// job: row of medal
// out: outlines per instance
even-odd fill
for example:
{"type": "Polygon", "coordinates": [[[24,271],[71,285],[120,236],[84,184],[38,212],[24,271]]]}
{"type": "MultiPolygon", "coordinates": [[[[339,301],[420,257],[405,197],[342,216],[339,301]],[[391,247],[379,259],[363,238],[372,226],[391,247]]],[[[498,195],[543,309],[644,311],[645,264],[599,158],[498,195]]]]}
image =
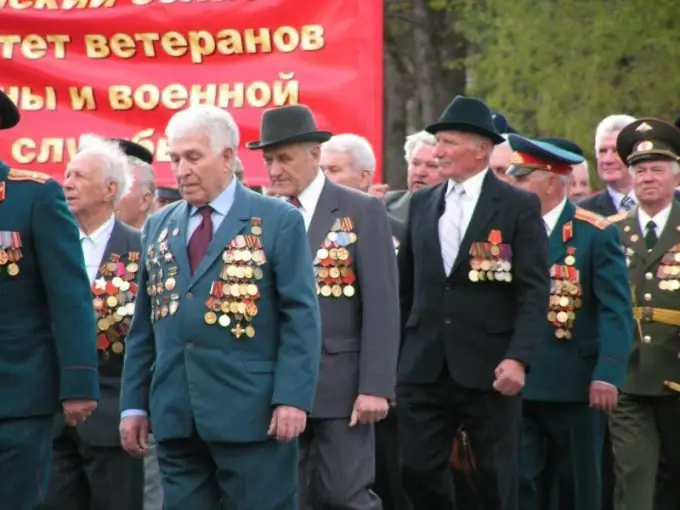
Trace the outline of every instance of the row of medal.
{"type": "Polygon", "coordinates": [[[260,218],[251,218],[250,235],[238,235],[228,244],[222,254],[223,265],[220,271],[220,277],[212,283],[209,296],[205,304],[208,310],[204,316],[205,323],[209,325],[218,325],[224,328],[229,328],[232,334],[239,340],[243,335],[251,340],[255,335],[255,329],[251,322],[258,312],[257,302],[261,298],[257,282],[263,277],[262,265],[267,261],[262,245],[260,236],[262,232],[260,218]]]}
{"type": "Polygon", "coordinates": [[[316,287],[317,295],[324,297],[333,297],[338,298],[343,297],[352,298],[356,293],[356,276],[352,266],[352,259],[348,247],[357,241],[357,237],[353,230],[353,221],[348,217],[337,219],[337,220],[317,251],[314,263],[316,278],[316,287]]]}
{"type": "Polygon", "coordinates": [[[92,284],[92,291],[94,295],[93,304],[95,310],[98,330],[97,347],[107,359],[111,354],[120,355],[124,350],[123,340],[127,334],[132,316],[134,312],[134,304],[137,294],[136,276],[139,269],[139,252],[129,252],[126,262],[122,261],[119,255],[115,254],[100,268],[100,277],[92,284]]]}
{"type": "MultiPolygon", "coordinates": [[[[146,285],[147,293],[150,297],[151,317],[152,322],[157,322],[176,313],[179,307],[180,295],[172,291],[176,289],[177,283],[176,278],[178,271],[173,252],[170,250],[167,238],[169,231],[167,227],[160,232],[156,244],[150,244],[147,250],[146,266],[148,274],[146,285]]],[[[172,230],[172,236],[177,236],[180,232],[179,227],[172,230]]]]}
{"type": "Polygon", "coordinates": [[[13,277],[18,275],[20,272],[20,268],[18,264],[22,257],[21,247],[23,246],[19,232],[4,231],[0,231],[0,273],[4,267],[4,269],[8,275],[13,277]]]}
{"type": "Polygon", "coordinates": [[[510,246],[506,244],[494,244],[482,242],[476,242],[471,245],[469,253],[470,257],[470,263],[469,280],[475,282],[494,281],[508,283],[512,282],[512,251],[510,246]]]}
{"type": "Polygon", "coordinates": [[[660,290],[669,291],[674,291],[680,289],[680,252],[671,252],[664,255],[657,269],[657,277],[659,280],[658,286],[660,290]]]}
{"type": "Polygon", "coordinates": [[[549,309],[547,316],[548,321],[555,327],[555,336],[559,339],[571,339],[572,335],[571,331],[576,317],[576,311],[582,306],[582,287],[580,283],[580,275],[578,270],[572,266],[564,265],[553,265],[550,269],[550,273],[551,281],[550,286],[549,309]]]}

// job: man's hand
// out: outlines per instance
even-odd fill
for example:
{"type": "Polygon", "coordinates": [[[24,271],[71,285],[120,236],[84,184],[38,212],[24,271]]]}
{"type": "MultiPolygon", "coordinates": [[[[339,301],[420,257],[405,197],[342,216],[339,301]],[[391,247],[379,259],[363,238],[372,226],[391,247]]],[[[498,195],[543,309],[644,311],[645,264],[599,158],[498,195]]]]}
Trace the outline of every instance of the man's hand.
{"type": "Polygon", "coordinates": [[[65,400],[62,404],[66,423],[71,426],[75,426],[83,422],[96,410],[98,405],[96,400],[77,400],[65,400]]]}
{"type": "Polygon", "coordinates": [[[305,412],[301,410],[291,406],[280,405],[274,410],[269,428],[267,432],[268,436],[276,438],[277,441],[282,442],[289,441],[296,438],[305,430],[307,417],[305,412]]]}
{"type": "Polygon", "coordinates": [[[493,384],[493,388],[498,392],[505,396],[515,396],[521,391],[525,383],[525,368],[523,364],[515,360],[509,359],[504,359],[498,366],[495,371],[496,380],[493,384]]]}
{"type": "Polygon", "coordinates": [[[373,184],[369,187],[368,194],[379,199],[384,200],[387,192],[389,189],[389,185],[380,183],[376,183],[378,184],[373,184]]]}
{"type": "Polygon", "coordinates": [[[119,430],[122,447],[131,455],[138,458],[144,457],[148,451],[148,442],[149,422],[147,416],[127,416],[120,421],[119,430]]]}
{"type": "Polygon", "coordinates": [[[351,428],[359,424],[364,424],[375,423],[385,418],[388,414],[390,405],[387,398],[368,395],[358,395],[355,401],[349,425],[351,428]]]}
{"type": "Polygon", "coordinates": [[[608,413],[616,409],[618,402],[618,390],[614,385],[600,381],[593,381],[590,386],[589,399],[590,407],[608,413]]]}

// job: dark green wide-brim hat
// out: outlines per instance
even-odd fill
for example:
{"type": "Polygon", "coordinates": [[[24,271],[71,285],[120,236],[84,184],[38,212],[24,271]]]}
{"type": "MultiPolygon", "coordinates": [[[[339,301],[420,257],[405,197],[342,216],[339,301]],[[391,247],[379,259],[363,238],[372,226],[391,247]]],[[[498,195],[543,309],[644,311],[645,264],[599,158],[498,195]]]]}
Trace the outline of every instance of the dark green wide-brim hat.
{"type": "Polygon", "coordinates": [[[630,166],[644,161],[663,160],[680,161],[680,130],[673,124],[657,118],[643,118],[630,123],[619,132],[616,143],[617,151],[622,161],[630,166]]]}
{"type": "Polygon", "coordinates": [[[17,125],[20,120],[20,114],[18,108],[14,103],[4,92],[0,91],[0,130],[9,129],[17,125]]]}
{"type": "Polygon", "coordinates": [[[279,107],[264,111],[261,118],[260,133],[260,140],[247,142],[246,147],[251,150],[255,150],[304,142],[324,143],[332,137],[332,132],[318,130],[312,110],[306,105],[299,104],[279,107]]]}
{"type": "Polygon", "coordinates": [[[495,145],[505,142],[505,138],[498,133],[494,125],[492,113],[486,103],[477,98],[462,96],[460,95],[455,97],[451,103],[447,106],[437,122],[426,126],[425,131],[435,134],[441,131],[456,131],[473,133],[490,139],[495,145]]]}

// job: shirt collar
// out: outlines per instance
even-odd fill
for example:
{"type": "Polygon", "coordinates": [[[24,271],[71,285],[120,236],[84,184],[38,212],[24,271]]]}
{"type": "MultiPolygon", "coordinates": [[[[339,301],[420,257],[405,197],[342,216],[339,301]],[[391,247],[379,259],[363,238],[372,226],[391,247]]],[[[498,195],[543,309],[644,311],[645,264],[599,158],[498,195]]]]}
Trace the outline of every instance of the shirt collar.
{"type": "Polygon", "coordinates": [[[543,219],[547,229],[548,236],[553,232],[566,205],[567,200],[565,196],[559,204],[543,216],[543,219]]]}
{"type": "MultiPolygon", "coordinates": [[[[228,186],[216,197],[208,204],[212,207],[213,211],[222,216],[226,216],[231,208],[235,199],[236,183],[237,179],[233,178],[232,179],[228,186]]],[[[192,215],[198,214],[198,208],[192,205],[189,213],[192,215]]]]}
{"type": "Polygon", "coordinates": [[[656,226],[656,231],[659,235],[663,231],[668,221],[672,207],[672,203],[671,203],[658,213],[652,217],[640,207],[638,207],[638,219],[640,227],[640,231],[644,234],[646,231],[646,227],[649,221],[653,221],[656,226]]]}
{"type": "Polygon", "coordinates": [[[325,178],[322,172],[318,169],[317,174],[310,184],[298,195],[298,199],[303,209],[308,212],[313,213],[317,205],[325,183],[325,178]]]}
{"type": "Polygon", "coordinates": [[[79,227],[80,240],[87,239],[91,241],[96,244],[103,238],[108,237],[112,231],[115,223],[115,217],[112,215],[99,227],[93,232],[89,235],[85,234],[79,227]]]}
{"type": "Polygon", "coordinates": [[[465,193],[465,196],[473,200],[477,200],[480,194],[488,169],[487,168],[462,182],[457,182],[451,179],[449,179],[447,183],[446,196],[448,197],[455,187],[462,187],[465,193]]]}

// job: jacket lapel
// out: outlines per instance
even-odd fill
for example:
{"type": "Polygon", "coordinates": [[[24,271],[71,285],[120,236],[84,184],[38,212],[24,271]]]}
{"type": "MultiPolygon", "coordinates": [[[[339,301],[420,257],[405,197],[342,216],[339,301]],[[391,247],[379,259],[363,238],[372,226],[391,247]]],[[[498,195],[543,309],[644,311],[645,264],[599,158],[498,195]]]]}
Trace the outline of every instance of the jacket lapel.
{"type": "Polygon", "coordinates": [[[338,187],[327,179],[326,179],[311,221],[308,230],[308,238],[313,257],[315,257],[325,238],[331,229],[339,208],[338,197],[336,191],[338,187]]]}
{"type": "Polygon", "coordinates": [[[114,225],[109,239],[106,246],[95,277],[96,280],[102,277],[102,270],[106,262],[108,262],[111,256],[115,253],[121,256],[126,255],[127,249],[127,237],[123,228],[118,220],[114,220],[114,225]]]}
{"type": "MultiPolygon", "coordinates": [[[[210,243],[206,254],[189,283],[188,291],[195,285],[221,255],[225,248],[234,237],[242,231],[250,214],[250,200],[246,191],[241,184],[237,182],[236,187],[233,204],[217,230],[210,243]]],[[[185,255],[187,251],[185,247],[185,255]]]]}
{"type": "Polygon", "coordinates": [[[176,208],[168,222],[160,231],[153,234],[157,237],[149,241],[155,244],[159,244],[157,240],[161,232],[166,231],[166,238],[177,267],[177,274],[174,278],[183,278],[186,284],[189,280],[190,270],[187,247],[188,245],[187,233],[188,227],[189,208],[186,202],[182,201],[176,208]]]}
{"type": "Polygon", "coordinates": [[[450,276],[456,271],[460,264],[468,255],[471,244],[479,239],[481,233],[488,224],[497,211],[496,202],[499,197],[499,186],[497,178],[494,176],[492,171],[487,170],[478,200],[467,229],[459,248],[455,262],[452,268],[450,276]]]}
{"type": "Polygon", "coordinates": [[[674,201],[672,204],[670,214],[668,220],[655,245],[649,253],[646,262],[646,266],[649,267],[663,257],[673,246],[677,244],[678,236],[678,232],[680,228],[680,204],[674,201]]]}
{"type": "Polygon", "coordinates": [[[439,220],[445,210],[445,198],[448,185],[446,180],[433,188],[426,206],[425,217],[421,224],[413,225],[412,228],[422,231],[420,238],[430,245],[427,251],[433,253],[437,264],[439,273],[444,277],[446,277],[439,234],[439,220]]]}
{"type": "Polygon", "coordinates": [[[567,200],[558,220],[550,235],[548,240],[549,244],[548,249],[549,265],[552,265],[565,256],[565,243],[563,235],[563,229],[566,223],[573,220],[575,209],[575,207],[571,201],[567,200]]]}

